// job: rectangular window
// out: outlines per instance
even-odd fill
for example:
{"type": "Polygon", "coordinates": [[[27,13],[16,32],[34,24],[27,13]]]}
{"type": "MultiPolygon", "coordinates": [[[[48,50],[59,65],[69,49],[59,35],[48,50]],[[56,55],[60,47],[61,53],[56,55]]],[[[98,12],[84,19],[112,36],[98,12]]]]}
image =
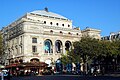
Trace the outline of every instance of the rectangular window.
{"type": "Polygon", "coordinates": [[[37,43],[37,38],[32,38],[32,43],[37,43]]]}
{"type": "Polygon", "coordinates": [[[14,40],[12,40],[12,45],[14,45],[14,40]]]}
{"type": "Polygon", "coordinates": [[[20,43],[22,43],[22,36],[20,36],[20,43]]]}
{"type": "Polygon", "coordinates": [[[19,50],[21,55],[22,53],[22,46],[21,45],[19,50]]]}
{"type": "Polygon", "coordinates": [[[32,46],[32,52],[37,52],[37,46],[32,46]]]}

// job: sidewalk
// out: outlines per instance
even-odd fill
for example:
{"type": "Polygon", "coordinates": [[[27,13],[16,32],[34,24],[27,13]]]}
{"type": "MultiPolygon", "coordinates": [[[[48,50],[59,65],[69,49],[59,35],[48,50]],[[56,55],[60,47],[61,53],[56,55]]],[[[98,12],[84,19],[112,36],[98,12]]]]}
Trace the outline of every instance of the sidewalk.
{"type": "Polygon", "coordinates": [[[116,77],[120,77],[120,73],[111,73],[109,74],[104,74],[104,76],[111,76],[116,77]]]}

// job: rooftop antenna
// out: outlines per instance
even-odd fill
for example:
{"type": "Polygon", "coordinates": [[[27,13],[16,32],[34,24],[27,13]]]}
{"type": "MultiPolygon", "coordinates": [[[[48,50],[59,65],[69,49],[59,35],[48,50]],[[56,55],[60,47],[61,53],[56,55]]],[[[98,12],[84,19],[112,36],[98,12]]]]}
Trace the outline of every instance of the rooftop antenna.
{"type": "Polygon", "coordinates": [[[48,12],[48,8],[46,7],[45,6],[45,11],[48,12]]]}

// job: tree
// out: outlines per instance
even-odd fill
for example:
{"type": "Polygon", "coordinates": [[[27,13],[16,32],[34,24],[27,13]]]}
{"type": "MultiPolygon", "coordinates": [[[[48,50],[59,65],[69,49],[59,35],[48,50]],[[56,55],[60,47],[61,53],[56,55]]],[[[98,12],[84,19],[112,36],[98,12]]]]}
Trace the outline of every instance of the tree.
{"type": "Polygon", "coordinates": [[[61,59],[63,65],[68,65],[66,64],[70,63],[70,59],[69,59],[68,55],[62,54],[61,59]]]}
{"type": "Polygon", "coordinates": [[[80,58],[82,59],[83,67],[83,71],[86,72],[87,70],[87,63],[91,63],[92,59],[96,57],[98,55],[98,51],[99,47],[98,49],[99,45],[98,47],[99,43],[98,42],[99,40],[92,38],[91,38],[87,36],[88,37],[82,37],[80,41],[77,41],[73,43],[74,49],[74,53],[77,57],[74,57],[77,59],[78,56],[80,58]]]}
{"type": "Polygon", "coordinates": [[[2,44],[3,44],[2,41],[2,36],[0,32],[0,55],[1,55],[3,50],[2,47],[3,47],[2,44]]]}
{"type": "MultiPolygon", "coordinates": [[[[3,45],[2,40],[2,36],[0,31],[0,55],[2,58],[2,52],[3,54],[2,50],[3,52],[3,47],[2,43],[3,45]]],[[[2,64],[1,60],[0,59],[0,64],[2,64]]]]}
{"type": "Polygon", "coordinates": [[[100,62],[98,64],[102,67],[100,68],[104,67],[106,72],[109,71],[109,68],[113,68],[113,72],[115,70],[115,66],[117,66],[113,64],[117,64],[118,60],[119,59],[117,59],[120,53],[119,49],[120,51],[120,41],[119,40],[115,40],[113,41],[99,41],[99,54],[95,60],[96,62],[100,62]],[[111,66],[112,65],[114,66],[111,66]]]}
{"type": "Polygon", "coordinates": [[[72,51],[67,51],[69,52],[65,55],[61,57],[63,57],[63,62],[66,63],[66,64],[71,62],[76,63],[83,63],[83,71],[86,72],[87,70],[87,66],[88,62],[90,65],[91,63],[96,64],[100,67],[98,68],[105,67],[106,67],[106,70],[109,66],[109,64],[113,64],[113,60],[114,61],[116,65],[119,61],[120,63],[119,57],[120,59],[120,40],[112,41],[103,41],[88,37],[82,37],[80,41],[77,41],[73,42],[73,49],[70,50],[72,51]],[[106,66],[101,64],[107,64],[106,66]]]}

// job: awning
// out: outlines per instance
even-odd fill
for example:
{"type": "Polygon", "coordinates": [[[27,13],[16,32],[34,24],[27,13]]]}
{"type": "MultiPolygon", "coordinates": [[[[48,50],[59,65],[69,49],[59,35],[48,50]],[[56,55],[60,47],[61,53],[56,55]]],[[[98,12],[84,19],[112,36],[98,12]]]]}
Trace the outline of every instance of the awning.
{"type": "Polygon", "coordinates": [[[10,68],[18,66],[17,65],[17,63],[15,63],[5,66],[5,68],[10,68]]]}
{"type": "Polygon", "coordinates": [[[46,67],[48,65],[44,62],[39,62],[35,63],[29,62],[31,63],[17,63],[11,64],[7,66],[6,67],[6,68],[19,67],[46,67]]]}

